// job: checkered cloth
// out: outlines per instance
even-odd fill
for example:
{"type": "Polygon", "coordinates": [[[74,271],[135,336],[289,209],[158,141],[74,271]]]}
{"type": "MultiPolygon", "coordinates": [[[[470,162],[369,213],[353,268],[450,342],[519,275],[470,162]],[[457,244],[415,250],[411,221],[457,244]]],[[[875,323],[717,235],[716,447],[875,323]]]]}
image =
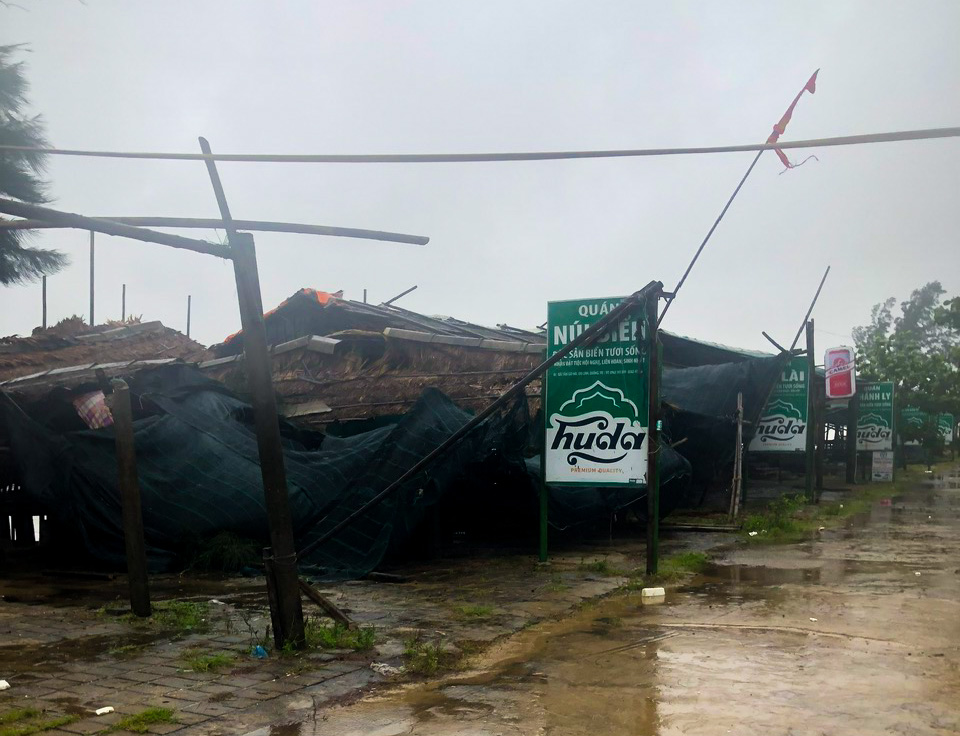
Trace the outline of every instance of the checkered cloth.
{"type": "Polygon", "coordinates": [[[90,429],[97,429],[113,425],[113,416],[106,404],[104,393],[99,390],[81,395],[73,400],[73,405],[80,416],[90,429]]]}

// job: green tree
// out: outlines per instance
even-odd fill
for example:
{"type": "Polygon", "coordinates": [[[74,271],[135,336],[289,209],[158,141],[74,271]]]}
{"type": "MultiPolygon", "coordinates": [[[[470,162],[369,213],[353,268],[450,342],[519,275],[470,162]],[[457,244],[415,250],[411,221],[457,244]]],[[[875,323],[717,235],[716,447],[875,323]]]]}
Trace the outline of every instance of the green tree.
{"type": "MultiPolygon", "coordinates": [[[[910,299],[900,304],[900,316],[894,317],[895,298],[891,298],[873,307],[870,324],[853,329],[858,355],[858,373],[868,380],[892,381],[895,385],[896,400],[898,411],[908,406],[916,407],[932,415],[934,424],[939,412],[960,413],[960,299],[955,298],[940,304],[945,292],[940,283],[935,280],[912,292],[910,299]]],[[[917,440],[930,449],[936,449],[937,439],[929,428],[900,427],[904,440],[917,440]]]]}
{"type": "MultiPolygon", "coordinates": [[[[14,45],[0,46],[0,144],[32,148],[47,147],[43,118],[38,115],[31,116],[26,112],[28,86],[22,61],[13,60],[22,47],[14,45]]],[[[31,235],[26,231],[0,230],[0,284],[6,285],[35,280],[40,276],[55,273],[67,264],[67,256],[57,251],[28,247],[25,243],[31,235]]],[[[46,183],[42,178],[46,161],[45,155],[31,150],[2,150],[0,154],[0,196],[35,204],[47,203],[46,183]]]]}

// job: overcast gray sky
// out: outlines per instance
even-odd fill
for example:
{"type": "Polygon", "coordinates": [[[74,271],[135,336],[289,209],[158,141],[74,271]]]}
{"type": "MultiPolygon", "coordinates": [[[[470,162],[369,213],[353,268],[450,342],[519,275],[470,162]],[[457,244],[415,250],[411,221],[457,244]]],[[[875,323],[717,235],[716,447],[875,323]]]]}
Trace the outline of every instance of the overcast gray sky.
{"type": "MultiPolygon", "coordinates": [[[[760,143],[814,70],[821,67],[816,95],[803,97],[784,140],[960,124],[960,2],[517,2],[258,2],[18,0],[19,7],[0,8],[0,43],[26,43],[34,109],[45,114],[52,143],[63,148],[196,152],[200,134],[219,152],[362,153],[546,150],[760,143]]],[[[419,289],[398,303],[410,309],[480,322],[533,326],[544,321],[547,300],[625,294],[656,278],[671,288],[752,158],[747,154],[563,162],[408,165],[220,164],[234,216],[390,230],[431,236],[427,247],[281,234],[257,234],[263,301],[267,310],[304,285],[380,302],[417,283],[419,289]]],[[[816,311],[819,347],[850,342],[850,327],[868,320],[870,305],[939,278],[951,294],[960,293],[960,140],[825,149],[803,167],[784,173],[775,155],[765,153],[663,324],[673,332],[765,350],[761,329],[789,342],[826,265],[834,267],[816,311]]],[[[97,321],[120,316],[121,283],[127,283],[127,311],[184,330],[187,294],[193,294],[193,337],[216,343],[240,325],[231,265],[207,256],[101,236],[97,248],[97,321]]],[[[49,173],[56,207],[90,215],[217,216],[204,164],[52,157],[49,173]]],[[[50,321],[88,310],[87,232],[46,230],[35,242],[69,252],[73,265],[49,280],[50,321]]],[[[0,290],[0,334],[28,334],[42,319],[38,284],[0,290]]]]}

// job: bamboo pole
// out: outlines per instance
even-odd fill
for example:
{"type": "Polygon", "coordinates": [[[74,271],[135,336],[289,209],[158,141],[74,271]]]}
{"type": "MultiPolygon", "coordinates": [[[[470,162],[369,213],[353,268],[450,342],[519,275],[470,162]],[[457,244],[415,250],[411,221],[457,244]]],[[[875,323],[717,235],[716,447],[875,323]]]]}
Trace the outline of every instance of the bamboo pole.
{"type": "MultiPolygon", "coordinates": [[[[420,245],[429,243],[429,237],[382,231],[284,222],[253,220],[234,220],[235,228],[241,230],[318,235],[365,239],[420,245]]],[[[134,226],[193,229],[214,229],[222,227],[222,221],[212,218],[142,217],[111,217],[95,218],[112,222],[134,226]]],[[[23,219],[21,220],[0,221],[0,230],[48,229],[71,227],[40,219],[23,219]]]]}
{"type": "Polygon", "coordinates": [[[57,223],[61,226],[80,229],[128,238],[144,242],[150,242],[224,258],[230,258],[229,248],[223,245],[155,231],[111,221],[87,217],[81,215],[28,204],[0,197],[0,213],[31,219],[35,219],[57,223]]]}
{"type": "Polygon", "coordinates": [[[806,324],[807,376],[807,416],[805,444],[805,495],[808,502],[816,501],[815,490],[815,444],[816,410],[815,396],[816,362],[814,340],[814,320],[810,319],[806,324]]]}

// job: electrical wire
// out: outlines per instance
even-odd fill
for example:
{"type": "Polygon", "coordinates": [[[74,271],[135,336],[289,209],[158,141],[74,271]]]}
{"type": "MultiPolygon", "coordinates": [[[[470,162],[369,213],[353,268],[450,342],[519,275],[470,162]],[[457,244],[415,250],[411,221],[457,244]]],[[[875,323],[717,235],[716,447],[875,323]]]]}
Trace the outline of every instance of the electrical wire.
{"type": "Polygon", "coordinates": [[[499,162],[638,157],[753,152],[768,150],[810,148],[960,137],[960,126],[831,137],[773,143],[696,147],[565,151],[431,154],[263,154],[131,152],[30,147],[0,145],[0,151],[39,153],[67,156],[130,159],[210,161],[258,163],[454,163],[499,162]]]}

